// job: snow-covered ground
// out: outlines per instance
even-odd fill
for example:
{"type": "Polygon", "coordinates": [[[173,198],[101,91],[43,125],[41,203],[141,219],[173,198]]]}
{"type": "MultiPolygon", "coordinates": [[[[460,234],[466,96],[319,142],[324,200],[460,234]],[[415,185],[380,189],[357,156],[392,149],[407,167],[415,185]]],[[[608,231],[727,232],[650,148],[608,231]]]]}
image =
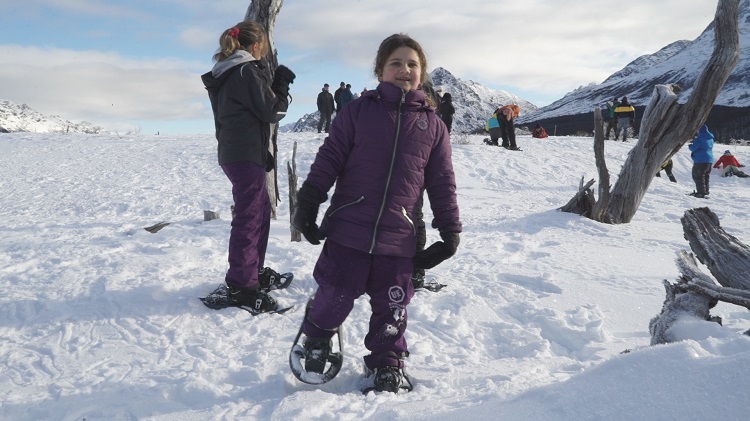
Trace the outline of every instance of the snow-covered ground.
{"type": "MultiPolygon", "coordinates": [[[[520,136],[521,153],[482,145],[482,136],[457,137],[453,150],[464,231],[458,255],[427,274],[450,286],[438,293],[418,292],[409,308],[409,370],[417,386],[411,393],[362,395],[360,389],[368,311],[367,297],[360,298],[344,326],[345,364],[337,378],[320,388],[299,383],[289,372],[287,358],[307,300],[316,287],[310,274],[321,247],[290,240],[286,169],[296,140],[299,176],[303,180],[323,137],[312,133],[280,134],[281,198],[274,222],[266,262],[279,271],[294,271],[296,280],[288,289],[275,294],[281,303],[296,306],[284,315],[251,316],[240,310],[209,311],[198,299],[223,281],[230,224],[231,187],[215,161],[215,140],[210,135],[129,137],[14,133],[0,135],[0,419],[13,420],[394,420],[587,420],[746,419],[750,369],[750,313],[744,308],[721,303],[712,312],[724,318],[724,328],[708,322],[684,324],[681,343],[649,347],[648,321],[660,311],[665,294],[662,281],[677,279],[676,251],[688,248],[679,219],[691,207],[710,206],[728,232],[750,244],[750,180],[712,175],[710,200],[693,199],[689,152],[684,148],[674,158],[677,183],[655,179],[632,223],[612,226],[554,210],[571,199],[582,176],[596,177],[591,139],[566,137],[538,140],[520,136]],[[172,224],[153,235],[143,229],[162,220],[172,224]],[[203,222],[203,210],[220,211],[221,219],[203,222]]],[[[606,153],[613,180],[633,143],[607,142],[606,153]]],[[[731,147],[742,164],[750,162],[750,147],[731,147]]],[[[717,156],[728,147],[716,145],[717,156]]],[[[428,241],[439,238],[431,229],[428,241]]]]}

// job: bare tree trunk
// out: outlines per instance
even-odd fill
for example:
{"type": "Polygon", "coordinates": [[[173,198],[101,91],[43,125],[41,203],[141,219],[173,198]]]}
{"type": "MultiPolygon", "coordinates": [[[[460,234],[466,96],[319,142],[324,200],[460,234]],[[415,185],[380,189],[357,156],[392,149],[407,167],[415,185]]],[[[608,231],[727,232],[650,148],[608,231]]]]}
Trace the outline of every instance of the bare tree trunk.
{"type": "Polygon", "coordinates": [[[600,182],[598,190],[599,194],[599,201],[594,200],[590,218],[597,221],[609,222],[606,212],[610,199],[610,179],[604,155],[604,136],[603,121],[600,108],[594,110],[595,135],[594,136],[594,148],[595,160],[597,167],[600,182]]]}
{"type": "MultiPolygon", "coordinates": [[[[694,84],[692,93],[684,105],[677,104],[676,85],[657,85],[642,118],[639,140],[631,151],[622,167],[618,179],[611,192],[605,211],[596,210],[593,214],[597,221],[616,224],[630,222],[638,209],[644,195],[662,164],[666,161],[694,136],[698,129],[705,121],[716,99],[729,76],[739,60],[739,31],[738,26],[739,0],[719,0],[714,21],[715,41],[715,48],[705,68],[694,84]]],[[[600,190],[608,186],[600,184],[600,190]]],[[[597,158],[597,166],[602,165],[597,158]]]]}
{"type": "Polygon", "coordinates": [[[645,193],[661,165],[694,136],[698,129],[706,120],[715,101],[729,76],[739,60],[739,30],[738,26],[739,0],[719,0],[714,20],[715,42],[715,49],[705,68],[694,84],[692,93],[684,105],[679,105],[673,87],[661,85],[656,87],[642,119],[639,140],[624,163],[617,182],[612,190],[612,196],[607,211],[611,223],[629,223],[635,214],[645,193]]]}
{"type": "MultiPolygon", "coordinates": [[[[283,0],[252,0],[248,8],[244,20],[257,22],[263,25],[266,30],[266,37],[268,44],[268,52],[265,58],[269,64],[269,70],[271,77],[278,65],[277,54],[273,40],[273,32],[277,16],[283,4],[283,0]]],[[[271,218],[276,219],[276,210],[279,199],[279,193],[277,177],[278,162],[275,169],[267,173],[267,188],[272,208],[271,218]]],[[[271,136],[271,142],[269,142],[269,152],[276,158],[278,151],[277,142],[278,124],[271,124],[270,130],[271,136]]]]}

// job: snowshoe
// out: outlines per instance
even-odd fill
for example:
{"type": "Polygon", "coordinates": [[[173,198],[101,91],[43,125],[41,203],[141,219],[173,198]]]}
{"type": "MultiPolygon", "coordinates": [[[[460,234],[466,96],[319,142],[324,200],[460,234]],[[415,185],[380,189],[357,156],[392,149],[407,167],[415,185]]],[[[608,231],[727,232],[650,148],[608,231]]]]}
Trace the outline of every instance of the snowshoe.
{"type": "Polygon", "coordinates": [[[433,279],[429,280],[431,281],[425,282],[424,282],[421,289],[432,292],[438,292],[448,285],[440,283],[433,279]]]}
{"type": "MultiPolygon", "coordinates": [[[[333,338],[315,338],[306,336],[302,346],[298,343],[303,333],[301,325],[293,343],[289,358],[290,369],[295,377],[303,383],[317,385],[326,383],[337,376],[343,364],[343,340],[341,334],[341,326],[336,330],[335,335],[338,339],[338,351],[333,353],[333,338]]],[[[312,302],[312,298],[308,303],[303,321],[307,318],[312,302]]]]}
{"type": "Polygon", "coordinates": [[[218,310],[231,307],[239,308],[248,312],[254,316],[264,313],[283,314],[289,310],[294,306],[284,307],[280,307],[274,298],[260,290],[254,290],[246,288],[231,287],[221,284],[213,291],[205,297],[199,298],[205,306],[214,310],[218,310]]]}
{"type": "Polygon", "coordinates": [[[424,273],[413,273],[411,280],[414,287],[415,291],[421,291],[423,290],[433,292],[437,292],[448,285],[439,283],[436,280],[432,279],[429,281],[425,281],[425,277],[424,273]]]}
{"type": "Polygon", "coordinates": [[[280,274],[268,267],[264,267],[259,273],[258,278],[260,289],[265,292],[268,292],[272,290],[284,289],[288,287],[293,280],[294,276],[291,272],[280,274]]]}

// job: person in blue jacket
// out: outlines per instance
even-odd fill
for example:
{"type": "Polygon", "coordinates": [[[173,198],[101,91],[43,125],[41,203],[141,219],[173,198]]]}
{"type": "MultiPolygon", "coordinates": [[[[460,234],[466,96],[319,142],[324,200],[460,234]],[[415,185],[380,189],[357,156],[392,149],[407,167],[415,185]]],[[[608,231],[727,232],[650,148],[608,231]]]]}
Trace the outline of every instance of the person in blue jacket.
{"type": "Polygon", "coordinates": [[[692,169],[692,177],[696,185],[696,190],[689,195],[700,198],[708,198],[709,194],[709,180],[711,168],[714,161],[713,152],[714,140],[714,136],[705,124],[700,127],[695,137],[689,145],[694,165],[692,169]]]}

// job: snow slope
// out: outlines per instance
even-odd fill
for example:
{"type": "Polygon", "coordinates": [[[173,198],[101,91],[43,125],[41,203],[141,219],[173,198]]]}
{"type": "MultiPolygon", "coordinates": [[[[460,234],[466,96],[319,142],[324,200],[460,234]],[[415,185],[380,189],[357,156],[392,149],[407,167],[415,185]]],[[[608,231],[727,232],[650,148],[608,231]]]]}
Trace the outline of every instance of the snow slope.
{"type": "MultiPolygon", "coordinates": [[[[294,271],[297,277],[289,289],[275,294],[282,304],[296,305],[288,314],[252,317],[239,310],[210,311],[198,301],[224,279],[229,231],[230,185],[216,163],[214,138],[210,136],[124,136],[11,133],[0,135],[0,228],[0,419],[15,420],[363,420],[563,420],[746,419],[750,370],[750,314],[745,308],[720,303],[712,312],[724,318],[724,327],[708,322],[685,322],[676,329],[685,341],[650,348],[647,322],[660,311],[665,294],[662,281],[676,279],[675,252],[688,248],[679,219],[690,208],[709,205],[729,233],[750,244],[750,180],[711,176],[711,200],[693,199],[689,151],[681,149],[674,158],[677,183],[655,178],[631,224],[610,226],[554,210],[572,198],[581,177],[596,177],[591,138],[559,137],[540,140],[519,136],[522,153],[481,145],[482,136],[455,136],[453,152],[464,231],[458,255],[427,274],[450,285],[439,293],[419,292],[412,301],[407,336],[412,354],[407,363],[417,387],[410,394],[360,394],[368,300],[360,297],[344,326],[345,364],[337,379],[318,388],[297,382],[287,368],[287,357],[308,297],[316,290],[311,273],[321,246],[290,242],[286,176],[280,182],[282,202],[272,226],[267,263],[281,271],[294,271]],[[172,224],[153,235],[142,228],[164,220],[172,224]],[[204,223],[202,210],[219,211],[223,218],[204,223]]],[[[284,133],[279,136],[280,168],[284,168],[297,141],[297,167],[303,180],[323,137],[312,133],[284,133]]],[[[617,172],[633,143],[606,143],[608,168],[617,172]]],[[[750,160],[750,147],[731,147],[742,164],[750,160]]],[[[428,241],[439,239],[431,229],[428,241]]]]}

